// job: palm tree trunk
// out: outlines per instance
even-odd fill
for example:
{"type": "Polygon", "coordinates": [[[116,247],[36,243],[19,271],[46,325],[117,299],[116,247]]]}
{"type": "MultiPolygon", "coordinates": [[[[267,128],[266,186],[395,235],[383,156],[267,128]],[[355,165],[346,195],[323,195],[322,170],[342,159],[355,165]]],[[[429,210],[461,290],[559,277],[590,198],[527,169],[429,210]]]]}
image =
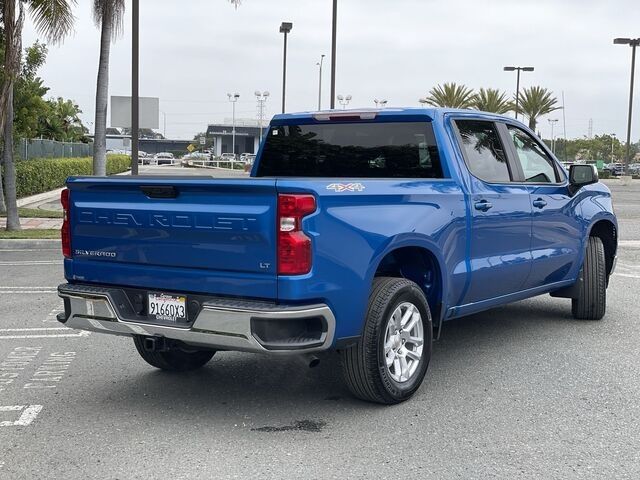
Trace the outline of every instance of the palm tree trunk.
{"type": "Polygon", "coordinates": [[[0,115],[4,121],[2,133],[4,146],[3,161],[4,190],[7,214],[6,230],[21,230],[17,206],[16,176],[13,155],[13,125],[14,117],[13,94],[15,79],[19,72],[22,49],[22,30],[24,19],[24,11],[22,2],[18,2],[19,8],[19,14],[16,19],[16,2],[12,0],[6,0],[2,3],[4,24],[5,44],[5,75],[2,93],[6,94],[0,115]]]}
{"type": "Polygon", "coordinates": [[[101,43],[96,95],[95,128],[93,162],[93,175],[106,176],[106,139],[107,117],[108,94],[109,80],[109,64],[110,50],[112,35],[112,15],[106,15],[102,17],[101,34],[101,43]]]}
{"type": "Polygon", "coordinates": [[[3,180],[2,169],[2,162],[0,162],[0,213],[5,213],[6,211],[6,206],[4,196],[3,180]]]}
{"type": "MultiPolygon", "coordinates": [[[[4,172],[4,177],[6,196],[7,217],[6,230],[11,231],[21,230],[20,220],[18,214],[16,180],[16,174],[13,153],[13,121],[14,117],[13,98],[13,88],[9,90],[4,129],[4,144],[5,146],[3,154],[4,172]]],[[[13,80],[10,81],[13,87],[13,80]]]]}
{"type": "Polygon", "coordinates": [[[529,119],[529,127],[534,133],[537,125],[537,120],[535,117],[531,116],[529,119]]]}

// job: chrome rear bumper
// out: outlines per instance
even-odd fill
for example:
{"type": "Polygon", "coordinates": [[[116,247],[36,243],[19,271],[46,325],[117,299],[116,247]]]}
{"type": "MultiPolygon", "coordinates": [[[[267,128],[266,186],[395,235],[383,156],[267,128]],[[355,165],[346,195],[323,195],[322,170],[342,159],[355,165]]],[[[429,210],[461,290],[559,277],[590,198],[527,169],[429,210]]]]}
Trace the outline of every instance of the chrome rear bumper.
{"type": "Polygon", "coordinates": [[[136,335],[167,338],[193,346],[209,349],[255,352],[273,354],[307,353],[325,350],[332,346],[335,332],[335,318],[330,308],[323,304],[299,306],[285,306],[255,301],[237,301],[221,298],[210,298],[203,302],[195,320],[189,327],[176,327],[125,318],[122,312],[125,307],[120,297],[119,303],[114,301],[114,294],[122,291],[113,288],[82,285],[64,284],[58,287],[58,295],[65,300],[65,311],[57,316],[59,321],[70,328],[115,335],[128,336],[136,335]],[[318,325],[312,335],[287,338],[280,333],[309,324],[318,325]]]}

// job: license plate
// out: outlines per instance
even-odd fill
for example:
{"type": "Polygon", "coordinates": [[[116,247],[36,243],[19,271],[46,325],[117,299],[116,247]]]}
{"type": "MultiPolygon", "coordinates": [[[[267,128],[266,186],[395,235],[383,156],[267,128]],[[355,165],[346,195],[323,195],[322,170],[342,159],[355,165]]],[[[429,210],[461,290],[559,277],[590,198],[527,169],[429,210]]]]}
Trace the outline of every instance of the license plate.
{"type": "Polygon", "coordinates": [[[163,294],[148,294],[148,315],[158,321],[166,321],[175,322],[179,320],[186,321],[186,297],[182,296],[175,296],[163,294]]]}

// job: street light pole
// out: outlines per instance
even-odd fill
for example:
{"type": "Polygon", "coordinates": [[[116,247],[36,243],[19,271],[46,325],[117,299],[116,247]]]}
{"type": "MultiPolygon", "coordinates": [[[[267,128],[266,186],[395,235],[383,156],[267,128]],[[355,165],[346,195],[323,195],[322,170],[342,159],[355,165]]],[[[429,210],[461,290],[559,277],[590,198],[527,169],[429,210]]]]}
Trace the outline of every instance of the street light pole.
{"type": "Polygon", "coordinates": [[[631,39],[629,38],[616,38],[612,43],[617,44],[628,45],[632,47],[631,75],[630,82],[629,107],[628,114],[627,137],[625,165],[625,173],[628,173],[631,152],[630,151],[632,117],[632,115],[634,88],[635,64],[636,52],[636,48],[640,43],[640,38],[631,39]]]}
{"type": "Polygon", "coordinates": [[[319,65],[319,76],[318,97],[318,112],[322,109],[321,105],[322,101],[322,75],[323,61],[326,55],[322,54],[321,57],[320,62],[316,64],[319,65]]]}
{"type": "Polygon", "coordinates": [[[290,22],[282,22],[279,31],[284,34],[284,43],[283,66],[283,71],[282,94],[282,113],[285,113],[286,82],[287,51],[287,38],[292,29],[293,24],[290,22]]]}
{"type": "Polygon", "coordinates": [[[335,110],[336,88],[336,54],[337,32],[337,6],[338,2],[337,0],[333,0],[332,28],[332,38],[331,61],[331,95],[330,108],[335,110]]]}
{"type": "Polygon", "coordinates": [[[615,132],[610,134],[611,138],[611,163],[614,163],[614,141],[616,136],[615,132]]]}
{"type": "Polygon", "coordinates": [[[132,87],[131,110],[131,175],[138,175],[139,138],[139,0],[132,0],[132,87]]]}
{"type": "Polygon", "coordinates": [[[549,124],[550,122],[551,128],[551,149],[553,154],[555,155],[555,141],[554,130],[554,126],[558,121],[558,119],[548,119],[549,124]]]}
{"type": "Polygon", "coordinates": [[[529,72],[534,71],[534,67],[505,66],[503,71],[517,71],[517,80],[516,95],[515,116],[516,120],[518,118],[519,104],[519,100],[520,78],[520,72],[523,71],[529,72]]]}
{"type": "Polygon", "coordinates": [[[255,95],[257,99],[259,108],[259,119],[260,137],[260,141],[262,141],[263,133],[264,111],[266,101],[270,94],[268,91],[261,92],[259,91],[255,91],[255,95]]]}
{"type": "Polygon", "coordinates": [[[346,107],[350,102],[352,99],[352,95],[347,95],[345,96],[341,95],[337,95],[337,98],[340,104],[342,105],[343,109],[343,110],[347,108],[346,107]]]}
{"type": "Polygon", "coordinates": [[[235,139],[236,134],[235,115],[235,106],[240,96],[237,92],[233,94],[229,93],[227,95],[229,100],[232,104],[232,152],[234,156],[235,161],[235,148],[236,144],[235,139]]]}

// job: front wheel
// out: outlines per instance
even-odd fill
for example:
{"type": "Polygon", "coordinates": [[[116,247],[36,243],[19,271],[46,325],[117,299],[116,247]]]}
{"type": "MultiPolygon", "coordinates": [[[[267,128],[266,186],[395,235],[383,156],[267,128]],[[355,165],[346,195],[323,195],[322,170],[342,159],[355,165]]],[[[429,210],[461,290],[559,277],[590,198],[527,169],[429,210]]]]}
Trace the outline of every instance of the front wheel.
{"type": "Polygon", "coordinates": [[[601,239],[597,237],[589,237],[582,272],[583,280],[580,286],[580,290],[578,298],[572,300],[572,313],[574,318],[584,320],[601,320],[605,314],[606,308],[606,294],[607,280],[606,263],[603,243],[601,239]]]}
{"type": "Polygon", "coordinates": [[[374,279],[362,336],[357,344],[341,352],[344,377],[349,388],[356,397],[368,401],[385,404],[395,404],[407,400],[418,390],[425,376],[431,356],[432,340],[432,320],[428,304],[422,291],[414,282],[401,278],[379,277],[374,279]]]}
{"type": "Polygon", "coordinates": [[[216,352],[212,350],[192,350],[182,349],[177,346],[163,351],[151,351],[145,348],[144,341],[145,337],[141,336],[134,336],[134,343],[137,350],[141,357],[150,365],[163,370],[169,371],[180,372],[191,371],[200,368],[210,361],[216,352]]]}

